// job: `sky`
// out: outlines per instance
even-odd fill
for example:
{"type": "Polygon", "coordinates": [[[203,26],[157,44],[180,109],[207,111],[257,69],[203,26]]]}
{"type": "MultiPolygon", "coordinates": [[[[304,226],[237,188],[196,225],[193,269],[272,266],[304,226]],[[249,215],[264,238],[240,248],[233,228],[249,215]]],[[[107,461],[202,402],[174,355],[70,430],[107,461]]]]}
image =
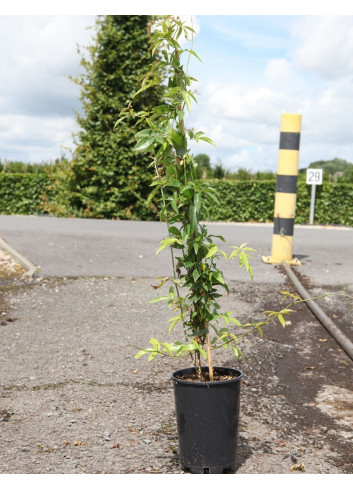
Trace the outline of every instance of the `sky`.
{"type": "MultiPolygon", "coordinates": [[[[241,167],[254,171],[276,171],[277,166],[280,123],[282,113],[297,113],[302,115],[302,125],[299,167],[304,168],[314,161],[337,157],[353,162],[353,129],[351,121],[353,112],[353,15],[317,15],[302,13],[266,15],[260,9],[253,15],[233,13],[224,15],[225,9],[218,8],[219,15],[197,8],[192,12],[182,4],[186,19],[190,22],[190,13],[197,33],[193,42],[193,48],[202,59],[202,63],[196,60],[190,63],[189,74],[199,80],[196,86],[198,104],[194,104],[186,122],[188,127],[203,131],[214,140],[216,147],[201,143],[192,146],[193,154],[204,153],[209,155],[213,164],[219,163],[233,171],[241,167]]],[[[89,45],[93,40],[95,18],[98,13],[126,13],[114,10],[96,12],[87,7],[87,15],[63,9],[52,12],[31,8],[31,16],[27,10],[0,12],[0,159],[37,163],[54,160],[63,154],[70,157],[70,149],[74,149],[73,136],[78,130],[74,113],[81,110],[79,88],[68,78],[83,73],[77,48],[89,45]]],[[[135,13],[149,14],[142,8],[135,13]]]]}

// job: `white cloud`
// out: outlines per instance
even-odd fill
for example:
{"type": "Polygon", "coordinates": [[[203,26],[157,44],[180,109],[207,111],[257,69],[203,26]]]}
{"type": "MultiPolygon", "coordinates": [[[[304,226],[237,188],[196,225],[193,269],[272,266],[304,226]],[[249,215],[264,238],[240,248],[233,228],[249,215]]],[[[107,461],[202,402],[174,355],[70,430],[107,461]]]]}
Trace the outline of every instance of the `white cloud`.
{"type": "Polygon", "coordinates": [[[305,18],[299,22],[294,22],[292,32],[294,45],[292,49],[293,62],[298,68],[307,70],[316,74],[326,79],[338,79],[343,76],[347,76],[352,73],[353,65],[353,16],[325,16],[323,17],[311,16],[305,18]]]}
{"type": "MultiPolygon", "coordinates": [[[[238,166],[247,166],[255,171],[262,168],[276,171],[281,113],[298,113],[303,115],[300,156],[300,166],[306,166],[312,161],[337,157],[353,161],[351,119],[353,111],[353,17],[305,17],[295,23],[292,31],[291,48],[286,57],[269,59],[263,73],[259,70],[257,79],[250,83],[222,83],[213,79],[200,84],[199,90],[201,94],[198,106],[193,109],[195,113],[193,124],[197,129],[201,127],[217,144],[217,148],[201,148],[210,155],[213,162],[220,156],[226,167],[234,169],[238,166]]],[[[197,154],[199,148],[193,148],[197,154]]]]}
{"type": "Polygon", "coordinates": [[[79,89],[68,77],[77,75],[83,71],[80,65],[80,56],[77,52],[77,44],[86,45],[91,42],[92,30],[86,30],[87,26],[94,25],[95,17],[91,16],[0,16],[0,57],[1,61],[0,80],[0,157],[17,158],[26,161],[33,161],[53,159],[60,156],[62,150],[61,146],[72,145],[71,133],[74,127],[74,110],[80,110],[79,89]]]}
{"type": "Polygon", "coordinates": [[[8,153],[13,155],[11,159],[35,163],[42,161],[47,161],[59,157],[61,153],[67,153],[66,148],[72,146],[72,140],[71,133],[77,130],[76,124],[72,117],[48,117],[13,114],[0,114],[0,120],[1,148],[4,153],[8,153]]]}
{"type": "Polygon", "coordinates": [[[286,85],[295,83],[296,78],[298,78],[292,65],[287,59],[281,58],[271,59],[268,63],[265,70],[265,75],[267,80],[270,85],[280,87],[286,85]]]}

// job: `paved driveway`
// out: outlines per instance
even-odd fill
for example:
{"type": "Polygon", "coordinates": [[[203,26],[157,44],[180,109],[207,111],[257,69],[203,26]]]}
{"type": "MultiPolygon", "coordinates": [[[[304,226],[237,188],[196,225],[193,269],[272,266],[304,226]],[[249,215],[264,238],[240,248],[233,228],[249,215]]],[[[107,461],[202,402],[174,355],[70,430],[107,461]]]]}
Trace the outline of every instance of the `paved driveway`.
{"type": "MultiPolygon", "coordinates": [[[[166,224],[157,222],[115,221],[106,220],[55,218],[44,216],[12,216],[0,215],[0,236],[38,267],[42,276],[72,277],[87,276],[153,277],[171,274],[169,250],[165,250],[157,257],[155,253],[161,239],[166,236],[166,224]]],[[[301,260],[302,265],[297,271],[307,276],[317,285],[342,285],[353,283],[353,228],[347,228],[308,226],[296,226],[294,236],[293,254],[301,260]]],[[[262,263],[261,255],[271,255],[273,224],[209,224],[209,230],[216,235],[221,234],[226,238],[226,244],[222,245],[224,250],[232,244],[240,245],[245,242],[257,250],[253,262],[255,282],[274,283],[281,283],[283,279],[280,268],[262,263]]],[[[248,281],[248,275],[243,269],[239,270],[235,262],[221,264],[228,279],[248,281]]]]}

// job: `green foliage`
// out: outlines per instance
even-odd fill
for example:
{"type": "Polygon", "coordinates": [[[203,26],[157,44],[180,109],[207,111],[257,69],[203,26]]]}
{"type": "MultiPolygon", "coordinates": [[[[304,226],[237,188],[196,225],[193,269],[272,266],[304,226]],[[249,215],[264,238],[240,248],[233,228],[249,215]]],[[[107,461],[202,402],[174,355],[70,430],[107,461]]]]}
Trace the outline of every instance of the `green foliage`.
{"type": "MultiPolygon", "coordinates": [[[[221,206],[212,206],[209,210],[208,215],[203,214],[201,219],[210,221],[259,222],[273,222],[273,217],[276,186],[276,181],[242,181],[217,180],[209,182],[216,191],[222,204],[221,206]]],[[[326,182],[316,188],[315,217],[315,224],[329,224],[353,226],[353,185],[348,183],[341,183],[326,182]]],[[[311,191],[311,186],[306,185],[305,181],[300,181],[297,186],[297,198],[295,222],[299,224],[305,224],[309,222],[311,191]]]]}
{"type": "Polygon", "coordinates": [[[225,171],[222,165],[222,164],[217,163],[219,164],[216,164],[214,169],[213,172],[213,177],[216,179],[223,179],[225,176],[225,171]]]}
{"type": "MultiPolygon", "coordinates": [[[[312,168],[323,169],[323,177],[324,181],[332,181],[332,180],[340,182],[353,182],[353,163],[348,162],[345,160],[339,158],[335,158],[331,160],[321,160],[310,163],[308,168],[312,168]]],[[[306,168],[298,170],[300,174],[306,174],[306,168]]]]}
{"type": "Polygon", "coordinates": [[[20,161],[14,161],[5,159],[0,161],[0,171],[7,173],[43,173],[47,171],[47,169],[54,165],[51,163],[44,162],[40,164],[36,163],[35,164],[29,163],[24,163],[20,161]]]}
{"type": "Polygon", "coordinates": [[[251,221],[264,222],[273,220],[274,204],[276,185],[276,181],[243,181],[221,180],[216,180],[209,182],[218,194],[221,205],[215,205],[210,208],[208,214],[202,213],[202,220],[219,221],[227,221],[246,222],[251,221]]]}
{"type": "Polygon", "coordinates": [[[245,181],[249,181],[253,179],[254,177],[251,171],[243,167],[241,167],[237,169],[237,171],[229,175],[228,178],[231,178],[235,180],[245,181]]]}
{"type": "Polygon", "coordinates": [[[322,160],[310,163],[309,168],[320,168],[324,170],[324,172],[333,175],[338,172],[342,172],[344,173],[349,171],[353,168],[353,164],[348,162],[345,160],[339,158],[335,158],[332,160],[322,160]]]}
{"type": "Polygon", "coordinates": [[[195,168],[196,176],[199,179],[205,179],[210,177],[211,175],[211,168],[210,157],[206,154],[201,153],[201,154],[196,155],[194,158],[195,163],[197,163],[197,167],[195,168]]]}
{"type": "MultiPolygon", "coordinates": [[[[153,107],[151,111],[137,111],[128,106],[129,114],[139,117],[139,122],[146,122],[149,129],[143,129],[136,134],[137,143],[134,150],[138,152],[154,150],[153,162],[155,170],[155,176],[152,185],[153,189],[148,200],[157,199],[160,219],[167,221],[169,235],[161,241],[157,254],[167,248],[171,251],[173,267],[173,278],[165,278],[156,288],[160,287],[167,281],[171,281],[168,297],[164,296],[168,301],[170,306],[177,314],[170,319],[170,332],[179,321],[183,324],[185,340],[162,345],[158,340],[151,338],[152,348],[140,350],[137,357],[149,352],[149,361],[159,354],[193,354],[195,367],[201,376],[201,355],[211,361],[210,326],[217,333],[212,342],[213,348],[224,333],[218,331],[215,324],[222,316],[217,299],[220,295],[218,289],[220,287],[228,291],[222,272],[217,266],[219,256],[226,256],[225,252],[218,253],[218,247],[208,233],[206,226],[199,223],[202,212],[207,214],[209,206],[219,203],[216,193],[212,187],[198,180],[195,170],[197,165],[188,147],[189,141],[204,141],[214,144],[202,131],[187,130],[184,123],[185,111],[190,110],[191,101],[195,99],[190,86],[194,80],[184,70],[184,59],[196,55],[192,50],[182,49],[178,41],[182,34],[188,39],[193,30],[178,19],[166,16],[159,20],[152,35],[150,44],[152,54],[158,50],[161,55],[159,62],[150,64],[150,70],[142,82],[142,91],[161,82],[156,75],[155,70],[162,68],[167,78],[161,83],[164,88],[164,103],[153,107]]],[[[245,255],[245,250],[239,250],[239,257],[245,255]]],[[[212,380],[213,373],[210,364],[210,375],[212,380]]]]}
{"type": "Polygon", "coordinates": [[[219,179],[243,181],[273,180],[276,180],[276,174],[270,171],[266,171],[253,173],[252,171],[244,167],[239,167],[235,172],[225,168],[220,160],[218,158],[216,164],[212,166],[210,158],[207,154],[202,153],[197,155],[193,158],[197,164],[196,171],[196,175],[198,179],[219,179]]]}
{"type": "Polygon", "coordinates": [[[245,243],[240,246],[233,246],[229,254],[219,248],[224,241],[223,237],[209,234],[206,226],[200,222],[201,216],[209,217],[210,208],[221,206],[216,189],[197,178],[195,158],[190,154],[189,142],[202,140],[214,144],[202,131],[186,130],[184,123],[185,110],[190,110],[191,101],[194,97],[191,88],[193,79],[184,70],[185,63],[182,57],[186,55],[198,56],[192,50],[182,49],[178,41],[182,33],[187,39],[193,30],[176,18],[164,16],[158,22],[151,38],[151,51],[161,50],[161,57],[158,63],[152,63],[150,71],[142,81],[142,91],[160,82],[153,71],[161,65],[167,74],[164,84],[164,103],[147,111],[136,112],[129,105],[128,112],[147,124],[148,128],[137,132],[135,151],[149,151],[153,149],[155,176],[151,185],[153,189],[148,200],[156,199],[159,210],[159,217],[167,222],[168,236],[161,241],[157,254],[169,247],[173,266],[173,277],[164,277],[155,288],[159,288],[169,282],[169,293],[154,300],[166,300],[175,314],[169,321],[170,333],[179,322],[183,325],[184,342],[177,340],[171,343],[162,343],[154,337],[150,341],[151,347],[139,350],[136,358],[149,353],[149,361],[159,355],[191,355],[198,375],[202,380],[201,357],[208,360],[210,381],[214,380],[211,351],[221,347],[226,348],[231,344],[235,357],[242,356],[239,346],[239,339],[228,326],[232,324],[249,329],[243,336],[257,330],[262,335],[261,326],[277,318],[281,324],[285,324],[283,316],[290,312],[287,307],[278,312],[269,311],[265,321],[243,325],[234,317],[231,311],[222,312],[218,299],[222,288],[228,293],[228,288],[218,264],[220,258],[231,260],[235,259],[252,275],[250,262],[252,249],[245,243]],[[226,323],[220,328],[219,321],[226,323]]]}
{"type": "Polygon", "coordinates": [[[18,174],[4,173],[0,173],[0,214],[21,214],[26,215],[37,214],[41,214],[45,213],[45,205],[50,193],[48,187],[50,182],[48,176],[44,173],[33,174],[27,173],[18,174]]]}
{"type": "MultiPolygon", "coordinates": [[[[323,185],[316,186],[315,213],[314,220],[315,224],[331,224],[349,226],[353,226],[353,184],[347,183],[331,183],[323,181],[323,185]]],[[[304,183],[298,184],[296,213],[295,222],[299,224],[307,224],[309,221],[311,194],[311,186],[304,183]]]]}
{"type": "MultiPolygon", "coordinates": [[[[56,164],[37,174],[23,173],[16,174],[6,173],[0,173],[0,213],[5,214],[37,214],[48,213],[61,217],[76,216],[80,214],[80,209],[73,209],[68,201],[66,192],[62,192],[62,182],[68,175],[71,165],[69,161],[64,159],[56,162],[56,164]]],[[[273,222],[274,203],[276,187],[275,181],[247,181],[214,180],[202,182],[215,190],[222,205],[213,205],[208,208],[208,212],[200,212],[200,219],[212,221],[257,222],[273,222]]],[[[325,224],[349,226],[353,226],[353,184],[345,183],[324,182],[324,184],[316,187],[315,224],[325,224]]],[[[300,224],[307,224],[309,220],[311,192],[311,187],[306,185],[305,181],[300,181],[297,187],[297,199],[295,223],[300,224]]],[[[158,198],[152,198],[153,206],[158,206],[158,198]]],[[[150,217],[155,220],[155,215],[150,217]]]]}
{"type": "MultiPolygon", "coordinates": [[[[133,151],[136,119],[123,120],[118,128],[114,129],[115,117],[139,88],[141,76],[151,59],[148,49],[148,16],[140,15],[109,15],[97,17],[94,41],[82,58],[81,64],[85,71],[83,75],[72,80],[80,87],[83,113],[76,116],[80,129],[75,136],[76,148],[74,152],[71,167],[60,173],[57,184],[61,185],[60,192],[66,203],[68,213],[84,217],[94,217],[128,219],[151,219],[155,214],[152,207],[146,205],[146,198],[154,171],[149,167],[151,160],[150,154],[143,155],[133,151]]],[[[147,110],[160,102],[162,89],[157,85],[147,92],[141,92],[134,101],[137,110],[147,110]]],[[[155,76],[160,76],[157,70],[155,76]]]]}

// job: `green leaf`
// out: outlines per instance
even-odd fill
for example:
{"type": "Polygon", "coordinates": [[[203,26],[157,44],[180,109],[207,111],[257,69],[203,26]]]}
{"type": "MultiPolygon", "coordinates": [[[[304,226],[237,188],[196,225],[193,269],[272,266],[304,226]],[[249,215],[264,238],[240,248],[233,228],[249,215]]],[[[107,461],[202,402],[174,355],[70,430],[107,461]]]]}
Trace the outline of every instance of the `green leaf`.
{"type": "Polygon", "coordinates": [[[214,146],[216,146],[213,140],[208,137],[205,137],[203,136],[199,138],[199,139],[204,141],[214,146]]]}
{"type": "Polygon", "coordinates": [[[177,154],[177,155],[182,156],[186,153],[187,153],[187,140],[185,136],[185,135],[180,132],[173,130],[171,134],[171,139],[175,150],[177,154]]]}
{"type": "Polygon", "coordinates": [[[151,353],[148,359],[149,362],[153,360],[156,356],[158,353],[159,352],[155,351],[151,353]]]}
{"type": "Polygon", "coordinates": [[[218,251],[218,247],[214,244],[213,243],[210,247],[208,252],[205,258],[206,258],[206,259],[211,257],[218,251]]]}
{"type": "Polygon", "coordinates": [[[138,140],[139,140],[145,137],[152,137],[153,139],[153,131],[150,129],[144,129],[135,134],[135,138],[138,140]]]}
{"type": "Polygon", "coordinates": [[[283,327],[285,327],[285,320],[282,314],[278,314],[278,319],[283,327]]]}
{"type": "Polygon", "coordinates": [[[179,238],[181,238],[181,233],[179,229],[174,226],[170,226],[168,229],[170,233],[178,237],[179,238]]]}
{"type": "Polygon", "coordinates": [[[202,63],[202,61],[200,57],[192,50],[188,49],[187,49],[184,51],[188,52],[195,57],[202,63]]]}
{"type": "Polygon", "coordinates": [[[171,298],[168,296],[163,296],[155,298],[148,302],[150,303],[154,303],[159,301],[168,300],[171,298]]]}
{"type": "Polygon", "coordinates": [[[198,350],[201,354],[203,357],[203,358],[207,360],[207,355],[203,348],[202,349],[202,345],[198,345],[198,350]]]}
{"type": "Polygon", "coordinates": [[[153,345],[156,350],[159,350],[160,348],[160,343],[157,339],[153,338],[151,338],[149,342],[150,343],[153,345]]]}
{"type": "Polygon", "coordinates": [[[228,258],[227,257],[226,253],[221,250],[218,251],[222,254],[226,261],[227,261],[228,258]]]}
{"type": "Polygon", "coordinates": [[[199,347],[196,347],[192,344],[190,343],[188,343],[184,345],[181,349],[183,351],[187,352],[191,352],[199,349],[197,348],[199,347]]]}
{"type": "Polygon", "coordinates": [[[178,321],[182,319],[182,315],[181,314],[179,315],[174,317],[169,320],[168,322],[172,323],[171,324],[169,328],[169,333],[173,330],[178,321]]]}
{"type": "Polygon", "coordinates": [[[156,194],[160,189],[159,187],[155,187],[151,193],[150,193],[146,202],[146,204],[149,204],[152,200],[156,194]]]}
{"type": "Polygon", "coordinates": [[[200,276],[200,274],[196,268],[193,272],[193,278],[195,282],[197,281],[200,276]]]}
{"type": "Polygon", "coordinates": [[[242,325],[240,321],[230,316],[229,315],[229,320],[238,326],[241,327],[242,325]]]}
{"type": "Polygon", "coordinates": [[[168,344],[169,343],[161,343],[161,344],[170,355],[171,356],[173,357],[174,356],[172,350],[173,346],[168,344]]]}
{"type": "Polygon", "coordinates": [[[140,350],[136,355],[135,353],[134,358],[137,359],[144,355],[148,353],[150,351],[145,350],[140,350]]]}
{"type": "Polygon", "coordinates": [[[202,131],[198,131],[198,132],[194,134],[194,138],[196,142],[199,142],[200,137],[204,134],[206,134],[202,131]]]}
{"type": "Polygon", "coordinates": [[[219,283],[224,284],[225,284],[224,280],[220,274],[218,273],[213,273],[213,276],[219,283]]]}
{"type": "Polygon", "coordinates": [[[177,202],[173,199],[171,199],[170,202],[170,204],[175,213],[178,214],[178,207],[177,202]]]}
{"type": "Polygon", "coordinates": [[[123,116],[117,120],[114,126],[114,129],[123,121],[129,116],[125,115],[123,116]]]}
{"type": "Polygon", "coordinates": [[[197,213],[199,213],[201,205],[201,196],[200,192],[195,192],[194,197],[194,203],[196,210],[197,213]]]}
{"type": "Polygon", "coordinates": [[[190,93],[186,91],[182,91],[181,93],[186,106],[189,112],[190,112],[191,108],[191,100],[190,93]]]}
{"type": "Polygon", "coordinates": [[[157,251],[156,254],[158,254],[165,248],[175,243],[181,244],[179,240],[177,238],[173,237],[168,237],[170,238],[165,238],[165,239],[161,241],[160,246],[157,251]]]}
{"type": "Polygon", "coordinates": [[[137,144],[134,146],[133,150],[136,151],[145,151],[150,148],[151,148],[154,142],[153,138],[149,136],[148,136],[139,140],[137,144]]]}
{"type": "Polygon", "coordinates": [[[197,219],[197,213],[195,205],[191,205],[190,208],[189,212],[190,224],[190,234],[191,234],[196,230],[198,222],[197,219]]]}

